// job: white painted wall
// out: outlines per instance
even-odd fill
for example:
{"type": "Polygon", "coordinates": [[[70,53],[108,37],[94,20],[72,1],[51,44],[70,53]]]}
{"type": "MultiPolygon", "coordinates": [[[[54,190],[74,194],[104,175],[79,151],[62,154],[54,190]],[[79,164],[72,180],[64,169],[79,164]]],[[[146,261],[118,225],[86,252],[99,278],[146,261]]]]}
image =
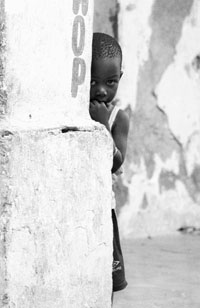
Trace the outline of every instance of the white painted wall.
{"type": "Polygon", "coordinates": [[[60,1],[47,0],[9,0],[0,4],[1,26],[1,48],[0,105],[0,271],[0,307],[33,308],[65,308],[102,307],[109,308],[111,304],[112,276],[112,233],[111,210],[112,184],[111,178],[112,156],[112,143],[107,131],[101,126],[90,120],[88,109],[89,103],[90,71],[93,1],[64,0],[60,1]],[[73,62],[75,57],[79,58],[80,63],[85,63],[86,75],[81,75],[82,67],[78,67],[77,76],[73,77],[73,62]],[[78,87],[72,88],[73,82],[78,83],[78,87]],[[74,26],[74,20],[82,23],[74,26]],[[79,34],[76,39],[76,29],[79,34]]]}
{"type": "Polygon", "coordinates": [[[82,1],[77,1],[80,5],[77,15],[73,11],[73,0],[63,0],[58,3],[56,0],[44,1],[37,0],[28,2],[21,0],[9,0],[5,2],[6,26],[6,44],[7,54],[5,86],[8,90],[9,94],[9,113],[5,120],[5,126],[11,125],[16,127],[23,128],[54,127],[62,125],[79,125],[83,124],[89,120],[88,110],[89,94],[89,83],[90,73],[89,66],[91,56],[90,51],[92,32],[86,30],[91,27],[93,7],[92,1],[87,1],[89,4],[86,12],[82,15],[82,1]],[[72,47],[72,40],[73,24],[77,16],[81,17],[84,23],[85,31],[82,29],[85,35],[84,39],[80,38],[81,31],[78,23],[78,28],[77,45],[83,41],[83,49],[79,57],[87,64],[87,68],[84,82],[80,86],[76,97],[71,97],[71,87],[74,53],[72,47]]]}

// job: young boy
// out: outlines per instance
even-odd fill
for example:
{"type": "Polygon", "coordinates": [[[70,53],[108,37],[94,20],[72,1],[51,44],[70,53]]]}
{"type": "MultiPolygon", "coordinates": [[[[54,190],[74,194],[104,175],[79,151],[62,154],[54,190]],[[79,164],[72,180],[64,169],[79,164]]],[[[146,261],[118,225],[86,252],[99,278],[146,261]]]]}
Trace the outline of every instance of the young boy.
{"type": "MultiPolygon", "coordinates": [[[[116,106],[115,105],[113,100],[116,94],[121,76],[122,76],[121,66],[122,62],[122,53],[121,48],[115,39],[108,35],[103,33],[94,33],[93,37],[92,54],[91,79],[90,100],[90,114],[92,119],[101,123],[105,126],[110,133],[113,139],[113,164],[112,168],[113,180],[119,172],[121,173],[120,168],[124,161],[127,145],[127,139],[129,127],[129,120],[127,114],[116,106]]],[[[117,221],[114,206],[115,208],[115,200],[113,200],[112,212],[113,230],[113,270],[112,274],[113,280],[113,292],[124,289],[127,285],[125,277],[123,258],[120,245],[117,221]]]]}

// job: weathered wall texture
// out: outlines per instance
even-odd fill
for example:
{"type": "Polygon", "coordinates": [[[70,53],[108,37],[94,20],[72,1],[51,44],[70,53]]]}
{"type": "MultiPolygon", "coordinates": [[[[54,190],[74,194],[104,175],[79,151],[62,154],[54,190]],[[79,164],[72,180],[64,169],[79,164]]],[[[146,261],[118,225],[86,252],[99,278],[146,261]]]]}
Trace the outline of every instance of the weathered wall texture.
{"type": "Polygon", "coordinates": [[[120,217],[120,224],[124,236],[151,235],[172,232],[182,227],[193,226],[200,227],[199,170],[200,110],[199,105],[199,75],[198,60],[200,51],[198,41],[200,32],[199,21],[200,12],[199,7],[200,1],[159,1],[146,2],[142,1],[127,1],[130,3],[121,2],[122,9],[120,19],[122,23],[120,37],[124,43],[134,41],[135,52],[127,52],[125,62],[125,78],[130,78],[129,85],[125,92],[124,99],[122,91],[120,97],[124,106],[131,106],[131,124],[126,172],[122,181],[128,193],[124,202],[120,217]],[[127,24],[123,23],[129,19],[132,23],[132,32],[127,32],[127,24]],[[134,65],[130,68],[129,60],[133,57],[134,65]],[[128,67],[128,75],[126,76],[126,67],[128,67]],[[132,81],[133,87],[129,86],[132,81]],[[125,94],[132,91],[132,94],[125,94]]]}
{"type": "Polygon", "coordinates": [[[111,276],[112,254],[112,227],[110,214],[111,204],[111,183],[112,143],[106,130],[91,121],[88,113],[92,26],[92,1],[52,0],[45,1],[37,0],[0,1],[1,42],[0,47],[1,68],[0,83],[0,246],[0,307],[33,308],[57,308],[110,307],[112,282],[111,276]]]}
{"type": "Polygon", "coordinates": [[[118,8],[119,10],[118,1],[116,0],[105,0],[101,1],[95,0],[94,3],[94,15],[93,28],[94,32],[103,32],[116,37],[118,36],[118,8]]]}
{"type": "Polygon", "coordinates": [[[200,49],[199,45],[200,29],[200,0],[153,0],[149,1],[143,0],[119,0],[118,27],[118,39],[122,46],[124,57],[123,69],[124,73],[118,93],[121,106],[129,112],[131,121],[126,162],[123,176],[119,179],[116,189],[120,228],[122,236],[149,236],[172,232],[182,227],[200,227],[200,109],[199,105],[200,91],[200,49]]]}
{"type": "Polygon", "coordinates": [[[9,307],[25,308],[30,307],[40,308],[91,307],[110,307],[112,250],[112,236],[110,218],[111,190],[110,162],[108,152],[111,157],[109,138],[102,130],[93,129],[89,131],[69,132],[63,133],[59,130],[49,130],[30,132],[19,132],[1,133],[1,184],[0,188],[1,198],[1,218],[0,222],[1,240],[0,258],[1,262],[0,279],[0,308],[7,302],[9,307]]]}

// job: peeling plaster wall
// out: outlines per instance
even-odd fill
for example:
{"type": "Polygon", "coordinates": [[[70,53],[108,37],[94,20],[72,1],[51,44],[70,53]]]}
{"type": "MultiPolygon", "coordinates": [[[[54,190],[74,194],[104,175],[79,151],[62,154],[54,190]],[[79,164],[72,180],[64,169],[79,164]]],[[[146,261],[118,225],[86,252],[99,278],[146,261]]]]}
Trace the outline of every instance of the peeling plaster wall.
{"type": "Polygon", "coordinates": [[[120,1],[119,30],[119,39],[125,52],[124,67],[124,82],[125,86],[121,85],[119,96],[122,106],[129,111],[131,118],[131,124],[129,136],[127,159],[125,165],[125,172],[121,180],[121,190],[127,192],[120,204],[118,203],[120,213],[119,217],[121,232],[125,237],[134,236],[150,236],[165,233],[174,232],[180,228],[191,226],[200,228],[199,169],[199,126],[200,120],[199,97],[199,46],[198,42],[199,32],[200,1],[158,1],[131,1],[120,1]]]}
{"type": "MultiPolygon", "coordinates": [[[[127,237],[150,236],[175,232],[180,228],[192,226],[196,228],[200,228],[200,127],[200,109],[199,105],[200,73],[200,49],[199,45],[200,1],[196,0],[138,0],[118,0],[118,33],[117,37],[123,49],[123,74],[117,96],[120,106],[130,114],[130,128],[126,161],[124,165],[124,173],[119,179],[115,187],[121,236],[127,237]]],[[[100,30],[104,31],[105,24],[100,30]]],[[[102,10],[102,19],[104,15],[102,10]]]]}
{"type": "Polygon", "coordinates": [[[0,81],[0,251],[0,307],[33,308],[65,308],[102,307],[109,308],[111,304],[112,276],[112,231],[111,212],[112,184],[111,178],[112,156],[112,141],[106,129],[91,120],[88,112],[89,100],[91,48],[93,5],[93,1],[64,0],[60,1],[54,0],[14,0],[0,1],[0,64],[1,68],[0,81]]]}
{"type": "Polygon", "coordinates": [[[118,1],[116,0],[104,0],[100,1],[96,0],[94,2],[94,12],[93,31],[96,32],[103,32],[113,36],[116,37],[118,36],[118,8],[119,10],[118,1]]]}

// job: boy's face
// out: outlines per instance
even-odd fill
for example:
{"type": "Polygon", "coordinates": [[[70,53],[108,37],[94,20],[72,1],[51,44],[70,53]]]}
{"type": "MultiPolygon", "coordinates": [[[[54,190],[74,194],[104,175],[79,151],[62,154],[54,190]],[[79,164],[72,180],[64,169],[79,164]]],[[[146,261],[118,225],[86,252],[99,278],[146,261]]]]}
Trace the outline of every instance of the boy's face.
{"type": "Polygon", "coordinates": [[[119,57],[114,57],[116,58],[101,58],[92,61],[91,74],[90,100],[91,101],[98,101],[99,103],[103,102],[107,105],[112,102],[112,101],[116,94],[118,87],[119,82],[122,74],[121,71],[121,62],[119,57]]]}

